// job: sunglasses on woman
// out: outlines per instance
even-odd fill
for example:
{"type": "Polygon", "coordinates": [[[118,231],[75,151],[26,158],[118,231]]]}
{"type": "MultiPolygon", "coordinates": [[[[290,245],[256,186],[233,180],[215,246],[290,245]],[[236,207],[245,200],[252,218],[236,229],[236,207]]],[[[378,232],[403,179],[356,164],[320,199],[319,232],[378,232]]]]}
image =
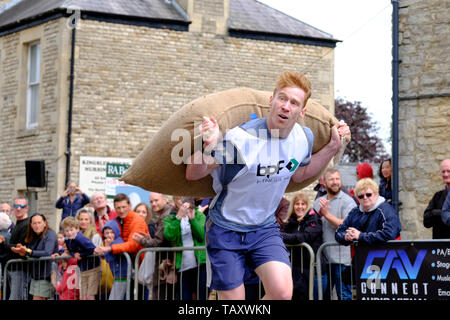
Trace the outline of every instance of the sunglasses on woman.
{"type": "Polygon", "coordinates": [[[363,199],[365,197],[369,198],[374,194],[372,193],[364,193],[366,194],[362,194],[357,196],[359,200],[360,199],[363,199]]]}

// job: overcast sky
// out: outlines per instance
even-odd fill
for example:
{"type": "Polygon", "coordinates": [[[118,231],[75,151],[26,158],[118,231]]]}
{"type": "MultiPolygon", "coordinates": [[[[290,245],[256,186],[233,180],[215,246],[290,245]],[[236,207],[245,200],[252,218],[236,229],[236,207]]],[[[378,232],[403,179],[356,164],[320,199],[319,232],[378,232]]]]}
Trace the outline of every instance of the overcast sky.
{"type": "Polygon", "coordinates": [[[377,135],[384,141],[387,152],[391,152],[391,145],[386,141],[390,135],[390,126],[392,114],[392,87],[391,64],[392,33],[391,29],[392,7],[391,0],[260,0],[259,1],[328,33],[342,42],[338,43],[335,49],[335,98],[344,98],[350,101],[361,101],[362,106],[366,108],[380,129],[377,135]]]}

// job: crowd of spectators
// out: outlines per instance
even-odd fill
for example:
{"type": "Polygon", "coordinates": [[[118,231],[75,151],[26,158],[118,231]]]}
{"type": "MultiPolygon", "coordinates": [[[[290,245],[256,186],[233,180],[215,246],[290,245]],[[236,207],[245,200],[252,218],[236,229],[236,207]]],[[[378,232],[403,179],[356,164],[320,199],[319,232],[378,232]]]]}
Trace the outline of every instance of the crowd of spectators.
{"type": "MultiPolygon", "coordinates": [[[[130,200],[126,194],[117,194],[113,200],[114,208],[108,206],[106,195],[97,191],[89,198],[74,182],[70,182],[56,204],[56,208],[62,209],[59,230],[52,230],[49,226],[46,215],[38,212],[29,213],[28,200],[24,197],[17,197],[11,206],[5,202],[0,205],[0,263],[4,268],[8,261],[17,259],[33,261],[29,264],[15,263],[13,268],[7,272],[7,289],[3,297],[12,300],[34,299],[87,300],[101,299],[122,300],[126,298],[127,279],[130,275],[124,253],[128,254],[134,268],[134,260],[141,249],[159,247],[205,247],[205,222],[208,212],[210,199],[175,197],[171,199],[160,193],[150,192],[149,205],[143,202],[132,208],[130,200]]],[[[327,247],[320,263],[325,271],[321,279],[325,299],[330,299],[334,293],[338,299],[347,300],[354,298],[347,274],[351,272],[352,246],[356,241],[370,245],[399,239],[401,228],[398,212],[392,207],[391,159],[381,162],[378,172],[381,181],[378,185],[374,180],[372,167],[365,163],[357,166],[357,184],[349,192],[343,190],[340,172],[334,168],[327,169],[315,189],[318,193],[312,206],[306,193],[299,192],[294,195],[291,202],[284,197],[275,213],[283,241],[288,245],[307,243],[315,253],[324,242],[337,242],[340,247],[327,247]]],[[[140,276],[138,295],[140,299],[159,299],[206,300],[215,294],[207,287],[206,250],[180,250],[173,253],[149,252],[141,256],[140,263],[143,270],[135,270],[140,276]]],[[[433,239],[450,238],[450,158],[440,164],[440,171],[445,187],[434,195],[424,213],[424,227],[433,228],[433,239]]],[[[293,300],[308,299],[310,276],[309,264],[299,252],[300,247],[296,247],[291,251],[294,288],[293,300]]],[[[257,277],[248,282],[248,297],[258,297],[250,291],[257,277]]],[[[314,298],[317,298],[317,276],[314,276],[314,298]]]]}

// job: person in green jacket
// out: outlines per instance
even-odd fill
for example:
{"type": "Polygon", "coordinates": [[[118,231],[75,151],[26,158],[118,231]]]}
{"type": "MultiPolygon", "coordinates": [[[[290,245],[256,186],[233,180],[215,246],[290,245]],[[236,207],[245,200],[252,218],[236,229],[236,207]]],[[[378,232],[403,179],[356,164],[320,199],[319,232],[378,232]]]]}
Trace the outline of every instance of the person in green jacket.
{"type": "MultiPolygon", "coordinates": [[[[204,214],[195,207],[194,198],[184,198],[181,206],[178,211],[174,211],[167,217],[163,220],[164,230],[164,237],[172,243],[172,246],[179,247],[184,247],[205,246],[204,231],[204,227],[206,218],[204,214]]],[[[184,250],[176,252],[175,263],[178,277],[177,286],[177,290],[179,290],[182,300],[192,300],[195,294],[198,300],[206,300],[208,294],[206,284],[206,254],[205,250],[184,250]]]]}

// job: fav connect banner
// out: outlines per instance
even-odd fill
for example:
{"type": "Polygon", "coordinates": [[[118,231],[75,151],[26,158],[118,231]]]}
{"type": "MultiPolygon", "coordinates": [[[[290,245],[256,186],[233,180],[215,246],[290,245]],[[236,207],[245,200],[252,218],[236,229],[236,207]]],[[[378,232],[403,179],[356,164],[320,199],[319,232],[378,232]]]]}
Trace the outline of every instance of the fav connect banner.
{"type": "Polygon", "coordinates": [[[394,241],[376,246],[355,245],[354,265],[355,269],[357,299],[362,300],[445,300],[450,299],[450,242],[442,241],[421,241],[417,242],[405,241],[394,241]]]}

